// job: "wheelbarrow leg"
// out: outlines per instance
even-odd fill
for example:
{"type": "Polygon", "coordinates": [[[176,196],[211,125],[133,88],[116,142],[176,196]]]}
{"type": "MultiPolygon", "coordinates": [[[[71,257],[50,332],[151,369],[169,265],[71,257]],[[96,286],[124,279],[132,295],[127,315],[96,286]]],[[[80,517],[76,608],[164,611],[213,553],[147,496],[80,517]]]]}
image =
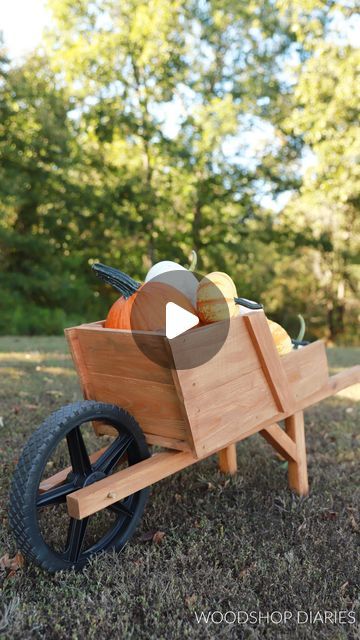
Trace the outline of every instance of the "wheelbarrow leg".
{"type": "Polygon", "coordinates": [[[234,475],[237,471],[237,463],[236,444],[232,444],[227,447],[219,451],[219,467],[220,471],[227,474],[234,475]]]}
{"type": "Polygon", "coordinates": [[[307,495],[309,491],[307,469],[306,450],[304,426],[304,419],[303,412],[301,411],[292,415],[285,419],[285,430],[289,437],[295,442],[297,455],[296,461],[289,460],[288,467],[288,479],[289,487],[302,496],[307,495]]]}

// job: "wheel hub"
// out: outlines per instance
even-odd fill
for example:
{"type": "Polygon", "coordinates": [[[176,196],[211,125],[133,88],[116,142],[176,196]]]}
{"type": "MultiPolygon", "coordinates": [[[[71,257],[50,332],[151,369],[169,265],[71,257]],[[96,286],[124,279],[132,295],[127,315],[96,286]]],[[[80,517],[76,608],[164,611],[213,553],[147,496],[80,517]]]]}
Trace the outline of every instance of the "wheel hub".
{"type": "Polygon", "coordinates": [[[82,485],[83,487],[88,486],[94,483],[95,482],[100,480],[106,477],[105,473],[101,471],[96,471],[89,474],[91,475],[86,476],[84,480],[82,485]]]}
{"type": "Polygon", "coordinates": [[[98,481],[107,477],[105,473],[101,471],[94,471],[89,474],[85,476],[85,475],[76,474],[76,475],[72,472],[68,475],[67,480],[73,482],[75,486],[79,489],[92,484],[98,481]]]}

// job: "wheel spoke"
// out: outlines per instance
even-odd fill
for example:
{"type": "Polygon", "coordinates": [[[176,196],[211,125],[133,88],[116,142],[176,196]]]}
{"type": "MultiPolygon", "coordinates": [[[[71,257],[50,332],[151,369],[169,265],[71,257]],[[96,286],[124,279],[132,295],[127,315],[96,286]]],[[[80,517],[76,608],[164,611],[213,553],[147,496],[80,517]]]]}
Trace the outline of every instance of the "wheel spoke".
{"type": "Polygon", "coordinates": [[[66,437],[70,456],[71,463],[74,473],[85,475],[89,474],[91,471],[91,465],[84,441],[81,432],[80,427],[77,427],[69,432],[66,437]]]}
{"type": "Polygon", "coordinates": [[[134,514],[132,510],[127,507],[124,503],[125,502],[119,502],[113,504],[108,507],[107,506],[108,510],[118,515],[124,515],[130,518],[132,518],[134,514]]]}
{"type": "Polygon", "coordinates": [[[66,558],[72,562],[76,562],[80,555],[88,522],[88,517],[80,520],[72,518],[70,520],[68,531],[65,553],[66,558]]]}
{"type": "Polygon", "coordinates": [[[120,459],[126,452],[132,440],[132,436],[128,435],[123,435],[116,438],[115,440],[102,455],[96,462],[93,467],[95,471],[101,471],[105,473],[105,474],[109,474],[116,464],[120,459]]]}
{"type": "Polygon", "coordinates": [[[76,489],[73,483],[66,483],[39,495],[36,503],[37,508],[63,503],[66,501],[66,496],[72,492],[76,489]]]}

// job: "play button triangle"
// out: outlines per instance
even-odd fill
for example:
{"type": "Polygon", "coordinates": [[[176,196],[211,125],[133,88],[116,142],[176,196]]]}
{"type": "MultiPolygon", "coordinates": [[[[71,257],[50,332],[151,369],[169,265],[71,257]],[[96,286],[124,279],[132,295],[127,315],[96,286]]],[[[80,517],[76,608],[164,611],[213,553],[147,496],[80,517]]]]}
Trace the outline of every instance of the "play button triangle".
{"type": "Polygon", "coordinates": [[[199,318],[195,315],[172,302],[168,302],[166,305],[166,328],[165,332],[168,339],[172,339],[176,337],[199,323],[199,318]]]}

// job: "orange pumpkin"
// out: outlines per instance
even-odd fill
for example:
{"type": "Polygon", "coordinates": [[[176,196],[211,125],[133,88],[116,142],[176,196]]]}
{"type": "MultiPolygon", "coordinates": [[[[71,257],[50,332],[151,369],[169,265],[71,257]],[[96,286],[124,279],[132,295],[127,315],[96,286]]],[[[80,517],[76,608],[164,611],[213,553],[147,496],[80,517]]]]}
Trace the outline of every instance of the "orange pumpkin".
{"type": "Polygon", "coordinates": [[[164,329],[166,322],[166,304],[171,301],[186,310],[196,315],[196,313],[188,298],[178,290],[170,285],[160,282],[150,281],[143,285],[132,295],[127,299],[120,297],[112,306],[105,322],[105,328],[112,328],[126,330],[134,330],[155,331],[164,329]]]}

